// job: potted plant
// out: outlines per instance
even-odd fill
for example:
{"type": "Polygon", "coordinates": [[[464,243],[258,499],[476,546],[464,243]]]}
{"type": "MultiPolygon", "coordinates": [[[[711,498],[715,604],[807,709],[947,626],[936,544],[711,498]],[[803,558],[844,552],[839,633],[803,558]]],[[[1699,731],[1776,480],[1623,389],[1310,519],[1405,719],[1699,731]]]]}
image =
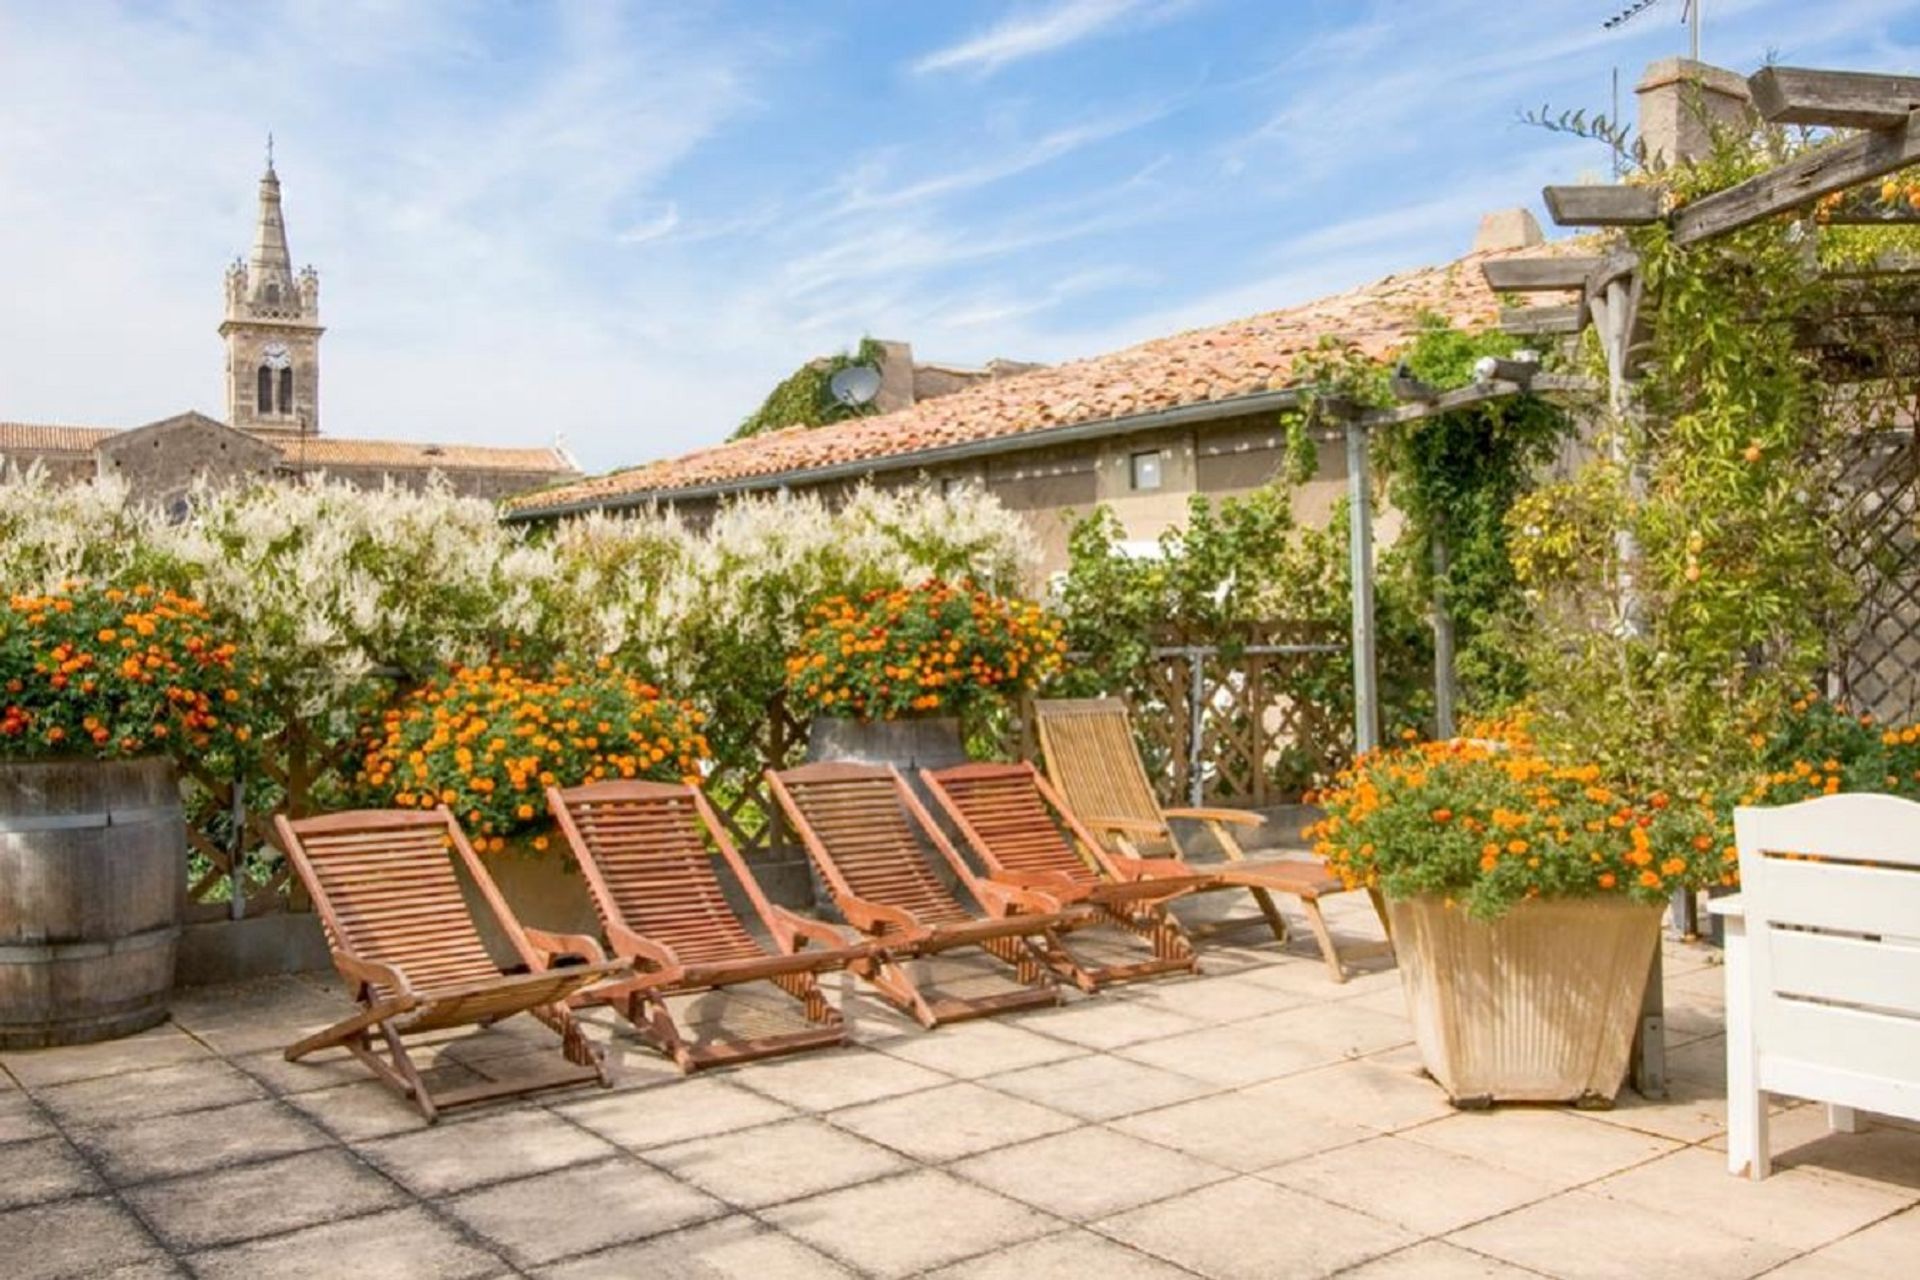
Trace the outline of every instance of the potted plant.
{"type": "Polygon", "coordinates": [[[910,587],[871,592],[857,600],[836,595],[815,607],[797,649],[787,660],[787,698],[796,714],[811,716],[808,759],[892,763],[904,771],[962,763],[967,758],[961,734],[962,718],[1004,706],[1056,669],[1065,647],[1059,623],[1037,603],[994,595],[965,580],[953,583],[935,579],[910,587]]]}
{"type": "Polygon", "coordinates": [[[187,840],[173,753],[228,760],[244,751],[252,732],[242,716],[250,683],[236,672],[238,649],[216,637],[201,603],[144,584],[127,589],[71,583],[54,592],[13,595],[0,610],[0,1050],[80,1043],[131,1034],[167,1017],[187,865],[187,840]]]}
{"type": "Polygon", "coordinates": [[[1546,759],[1511,725],[1498,736],[1411,744],[1363,757],[1321,798],[1327,817],[1309,830],[1318,851],[1351,884],[1378,888],[1386,896],[1404,989],[1425,1067],[1459,1106],[1502,1101],[1574,1101],[1608,1106],[1625,1078],[1637,1018],[1666,902],[1674,889],[1718,882],[1730,872],[1730,858],[1712,805],[1622,794],[1591,764],[1570,765],[1546,759]]]}
{"type": "Polygon", "coordinates": [[[708,753],[699,712],[603,659],[584,669],[561,665],[540,669],[501,664],[455,667],[409,691],[385,709],[366,733],[353,787],[362,803],[426,810],[444,804],[456,815],[479,852],[494,854],[493,878],[529,919],[561,931],[597,931],[589,899],[564,858],[546,856],[554,845],[544,789],[618,778],[698,782],[708,753]]]}

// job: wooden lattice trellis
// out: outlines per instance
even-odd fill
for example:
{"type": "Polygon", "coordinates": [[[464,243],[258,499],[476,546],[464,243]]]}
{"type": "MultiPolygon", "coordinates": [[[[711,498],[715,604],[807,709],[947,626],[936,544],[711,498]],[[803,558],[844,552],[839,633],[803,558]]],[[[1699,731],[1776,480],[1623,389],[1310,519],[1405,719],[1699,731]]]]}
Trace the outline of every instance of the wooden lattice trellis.
{"type": "Polygon", "coordinates": [[[1853,577],[1860,592],[1856,608],[1839,633],[1828,692],[1851,709],[1883,721],[1910,721],[1920,709],[1920,536],[1916,536],[1916,520],[1920,518],[1920,449],[1911,431],[1889,431],[1862,438],[1834,486],[1846,539],[1834,548],[1838,561],[1853,577]]]}

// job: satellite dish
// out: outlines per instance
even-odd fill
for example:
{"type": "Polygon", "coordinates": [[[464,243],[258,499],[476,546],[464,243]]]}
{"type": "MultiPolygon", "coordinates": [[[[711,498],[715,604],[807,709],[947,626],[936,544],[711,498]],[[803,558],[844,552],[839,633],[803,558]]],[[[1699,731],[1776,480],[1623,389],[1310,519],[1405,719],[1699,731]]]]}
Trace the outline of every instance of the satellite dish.
{"type": "Polygon", "coordinates": [[[831,376],[828,390],[839,403],[849,408],[857,408],[871,402],[880,388],[882,379],[879,373],[871,365],[848,365],[831,376]]]}

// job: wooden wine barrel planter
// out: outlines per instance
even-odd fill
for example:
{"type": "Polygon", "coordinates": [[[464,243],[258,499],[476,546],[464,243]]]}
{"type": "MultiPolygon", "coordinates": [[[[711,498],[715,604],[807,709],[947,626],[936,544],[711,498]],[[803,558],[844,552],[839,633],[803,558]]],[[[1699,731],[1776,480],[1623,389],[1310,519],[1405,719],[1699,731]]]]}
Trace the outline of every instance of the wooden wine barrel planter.
{"type": "Polygon", "coordinates": [[[173,764],[155,758],[126,761],[0,762],[0,1049],[36,1048],[96,1041],[129,1034],[160,1023],[168,1015],[185,873],[185,825],[173,764]]]}

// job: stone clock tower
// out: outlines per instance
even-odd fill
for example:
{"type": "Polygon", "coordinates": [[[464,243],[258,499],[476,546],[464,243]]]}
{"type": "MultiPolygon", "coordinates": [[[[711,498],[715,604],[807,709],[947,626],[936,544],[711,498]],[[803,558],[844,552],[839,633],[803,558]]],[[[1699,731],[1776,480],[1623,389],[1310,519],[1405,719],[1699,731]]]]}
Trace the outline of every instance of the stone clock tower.
{"type": "Polygon", "coordinates": [[[294,275],[287,245],[278,180],[269,150],[267,168],[260,181],[258,226],[249,259],[232,263],[225,276],[225,315],[218,331],[226,344],[227,420],[235,429],[265,435],[313,435],[319,431],[318,344],[323,331],[318,318],[318,277],[310,265],[294,275]]]}

